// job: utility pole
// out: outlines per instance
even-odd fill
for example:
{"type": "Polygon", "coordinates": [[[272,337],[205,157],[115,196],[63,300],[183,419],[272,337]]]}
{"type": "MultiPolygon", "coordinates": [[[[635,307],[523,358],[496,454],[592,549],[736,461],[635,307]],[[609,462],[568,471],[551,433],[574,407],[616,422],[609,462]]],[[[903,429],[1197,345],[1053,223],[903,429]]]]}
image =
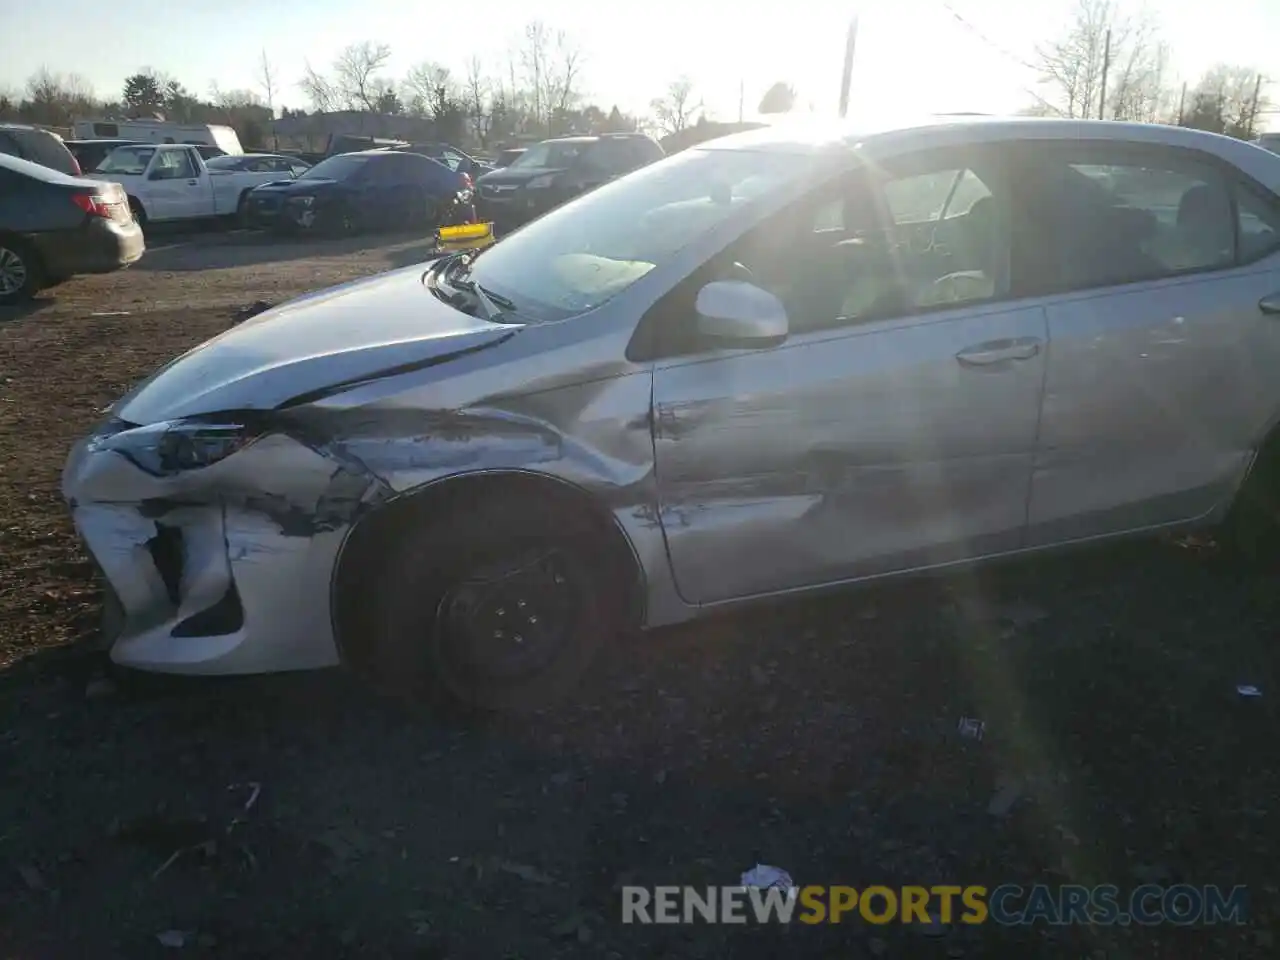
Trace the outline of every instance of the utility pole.
{"type": "Polygon", "coordinates": [[[858,26],[858,21],[856,17],[851,22],[847,37],[846,49],[842,77],[839,104],[839,115],[842,119],[847,116],[851,78],[858,26]]]}
{"type": "Polygon", "coordinates": [[[1111,56],[1111,48],[1112,30],[1108,28],[1105,39],[1104,56],[1102,68],[1098,118],[1105,119],[1106,92],[1108,75],[1111,56]]]}
{"type": "Polygon", "coordinates": [[[1187,84],[1184,80],[1181,89],[1177,118],[1177,125],[1182,126],[1184,118],[1184,112],[1187,84]]]}
{"type": "Polygon", "coordinates": [[[1248,138],[1252,139],[1255,135],[1256,120],[1258,113],[1260,101],[1260,94],[1263,77],[1260,72],[1256,78],[1255,85],[1250,108],[1249,117],[1248,138]]]}

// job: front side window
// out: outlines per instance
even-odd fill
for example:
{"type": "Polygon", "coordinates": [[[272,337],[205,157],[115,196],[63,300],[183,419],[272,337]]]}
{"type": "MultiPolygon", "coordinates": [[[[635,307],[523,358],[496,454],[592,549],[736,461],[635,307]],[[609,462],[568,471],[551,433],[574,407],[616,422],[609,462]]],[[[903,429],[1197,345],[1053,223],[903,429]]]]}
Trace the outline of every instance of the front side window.
{"type": "Polygon", "coordinates": [[[558,320],[593,309],[611,299],[746,205],[811,174],[812,161],[805,156],[726,150],[688,150],[612,182],[554,210],[479,253],[471,269],[477,282],[513,301],[523,319],[558,320]]]}
{"type": "Polygon", "coordinates": [[[195,165],[189,152],[185,150],[171,150],[161,152],[152,169],[151,178],[161,180],[189,179],[197,176],[195,165]]]}
{"type": "Polygon", "coordinates": [[[835,188],[824,189],[747,237],[724,259],[722,274],[705,279],[748,279],[778,296],[787,308],[793,332],[802,333],[1006,297],[1010,292],[1011,196],[1001,165],[994,161],[962,163],[939,157],[925,161],[909,158],[892,165],[858,173],[835,188]]]}

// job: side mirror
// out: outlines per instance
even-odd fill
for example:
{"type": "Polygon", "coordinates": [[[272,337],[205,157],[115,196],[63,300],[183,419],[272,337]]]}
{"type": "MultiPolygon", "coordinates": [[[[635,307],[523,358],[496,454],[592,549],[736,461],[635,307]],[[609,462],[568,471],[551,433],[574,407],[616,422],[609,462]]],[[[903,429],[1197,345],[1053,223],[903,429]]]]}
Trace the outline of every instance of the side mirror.
{"type": "Polygon", "coordinates": [[[785,341],[789,331],[789,321],[785,307],[777,296],[751,283],[737,280],[710,282],[700,290],[696,299],[697,329],[700,336],[719,346],[758,349],[776,345],[785,341]]]}

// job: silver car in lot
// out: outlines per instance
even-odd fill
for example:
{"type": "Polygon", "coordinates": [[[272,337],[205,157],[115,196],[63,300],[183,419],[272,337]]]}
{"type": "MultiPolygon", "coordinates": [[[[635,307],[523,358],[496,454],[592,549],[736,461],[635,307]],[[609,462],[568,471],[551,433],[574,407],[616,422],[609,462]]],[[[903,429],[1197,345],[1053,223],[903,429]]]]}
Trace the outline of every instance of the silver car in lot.
{"type": "Polygon", "coordinates": [[[954,117],[870,132],[812,123],[750,131],[679,153],[555,210],[477,254],[454,255],[303,297],[262,314],[176,359],[131,391],[71,454],[62,480],[77,528],[107,582],[112,659],[129,667],[196,675],[349,665],[399,690],[441,694],[489,709],[525,709],[568,687],[598,647],[629,628],[667,625],[747,601],[1124,535],[1219,523],[1268,493],[1280,397],[1280,159],[1239,141],[1178,128],[1105,122],[954,117]]]}

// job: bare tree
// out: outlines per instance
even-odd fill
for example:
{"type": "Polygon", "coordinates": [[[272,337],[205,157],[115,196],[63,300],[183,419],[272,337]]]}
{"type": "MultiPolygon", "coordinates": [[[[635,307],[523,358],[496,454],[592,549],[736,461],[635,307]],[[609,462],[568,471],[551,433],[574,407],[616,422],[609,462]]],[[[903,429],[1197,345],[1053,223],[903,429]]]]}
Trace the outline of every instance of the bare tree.
{"type": "Polygon", "coordinates": [[[1269,107],[1266,98],[1260,95],[1256,104],[1254,99],[1259,73],[1251,67],[1218,63],[1200,79],[1190,96],[1191,106],[1184,121],[1185,125],[1250,140],[1255,137],[1258,117],[1269,107]]]}
{"type": "Polygon", "coordinates": [[[385,67],[390,59],[392,49],[387,45],[365,41],[347,46],[335,61],[333,86],[346,109],[362,109],[368,112],[375,112],[379,99],[387,89],[386,82],[378,80],[377,73],[385,67]]]}
{"type": "Polygon", "coordinates": [[[526,25],[520,50],[520,61],[524,71],[524,78],[531,97],[530,111],[534,123],[545,126],[550,112],[547,101],[547,89],[552,39],[549,30],[543,21],[532,21],[526,25]]]}
{"type": "Polygon", "coordinates": [[[1119,43],[1113,33],[1107,97],[1107,114],[1111,119],[1150,122],[1167,119],[1172,95],[1168,81],[1170,55],[1167,44],[1161,41],[1155,23],[1145,15],[1136,20],[1125,23],[1119,43]]]}
{"type": "Polygon", "coordinates": [[[276,96],[278,92],[278,75],[264,48],[261,53],[256,75],[256,78],[265,98],[266,104],[274,116],[276,105],[276,96]]]}
{"type": "Polygon", "coordinates": [[[454,103],[460,99],[459,92],[448,68],[433,62],[424,62],[411,69],[404,82],[407,100],[413,112],[437,119],[454,103]]]}
{"type": "Polygon", "coordinates": [[[313,111],[324,113],[333,111],[338,105],[339,96],[332,82],[306,62],[304,68],[304,74],[298,85],[303,91],[312,107],[313,111]]]}
{"type": "Polygon", "coordinates": [[[558,32],[555,39],[555,59],[548,74],[547,94],[552,115],[562,115],[576,107],[582,95],[579,89],[583,60],[582,50],[563,32],[558,32]]]}
{"type": "Polygon", "coordinates": [[[91,86],[83,77],[75,74],[58,74],[42,67],[28,79],[26,86],[26,102],[25,109],[32,121],[57,126],[68,126],[77,114],[90,112],[96,105],[91,86]]]}
{"type": "Polygon", "coordinates": [[[702,108],[702,101],[693,99],[694,89],[692,81],[686,76],[682,76],[669,85],[665,96],[651,101],[651,106],[657,126],[665,133],[670,134],[678,133],[690,125],[694,114],[702,108]]]}
{"type": "Polygon", "coordinates": [[[1112,31],[1112,58],[1121,38],[1116,36],[1116,13],[1112,0],[1078,0],[1075,17],[1065,36],[1037,48],[1038,64],[1042,85],[1049,89],[1048,100],[1066,116],[1074,118],[1096,116],[1100,100],[1108,30],[1112,31]]]}
{"type": "Polygon", "coordinates": [[[465,81],[465,96],[472,127],[476,139],[484,143],[487,139],[489,126],[487,109],[490,92],[490,83],[485,74],[481,59],[474,55],[468,60],[465,81]]]}

